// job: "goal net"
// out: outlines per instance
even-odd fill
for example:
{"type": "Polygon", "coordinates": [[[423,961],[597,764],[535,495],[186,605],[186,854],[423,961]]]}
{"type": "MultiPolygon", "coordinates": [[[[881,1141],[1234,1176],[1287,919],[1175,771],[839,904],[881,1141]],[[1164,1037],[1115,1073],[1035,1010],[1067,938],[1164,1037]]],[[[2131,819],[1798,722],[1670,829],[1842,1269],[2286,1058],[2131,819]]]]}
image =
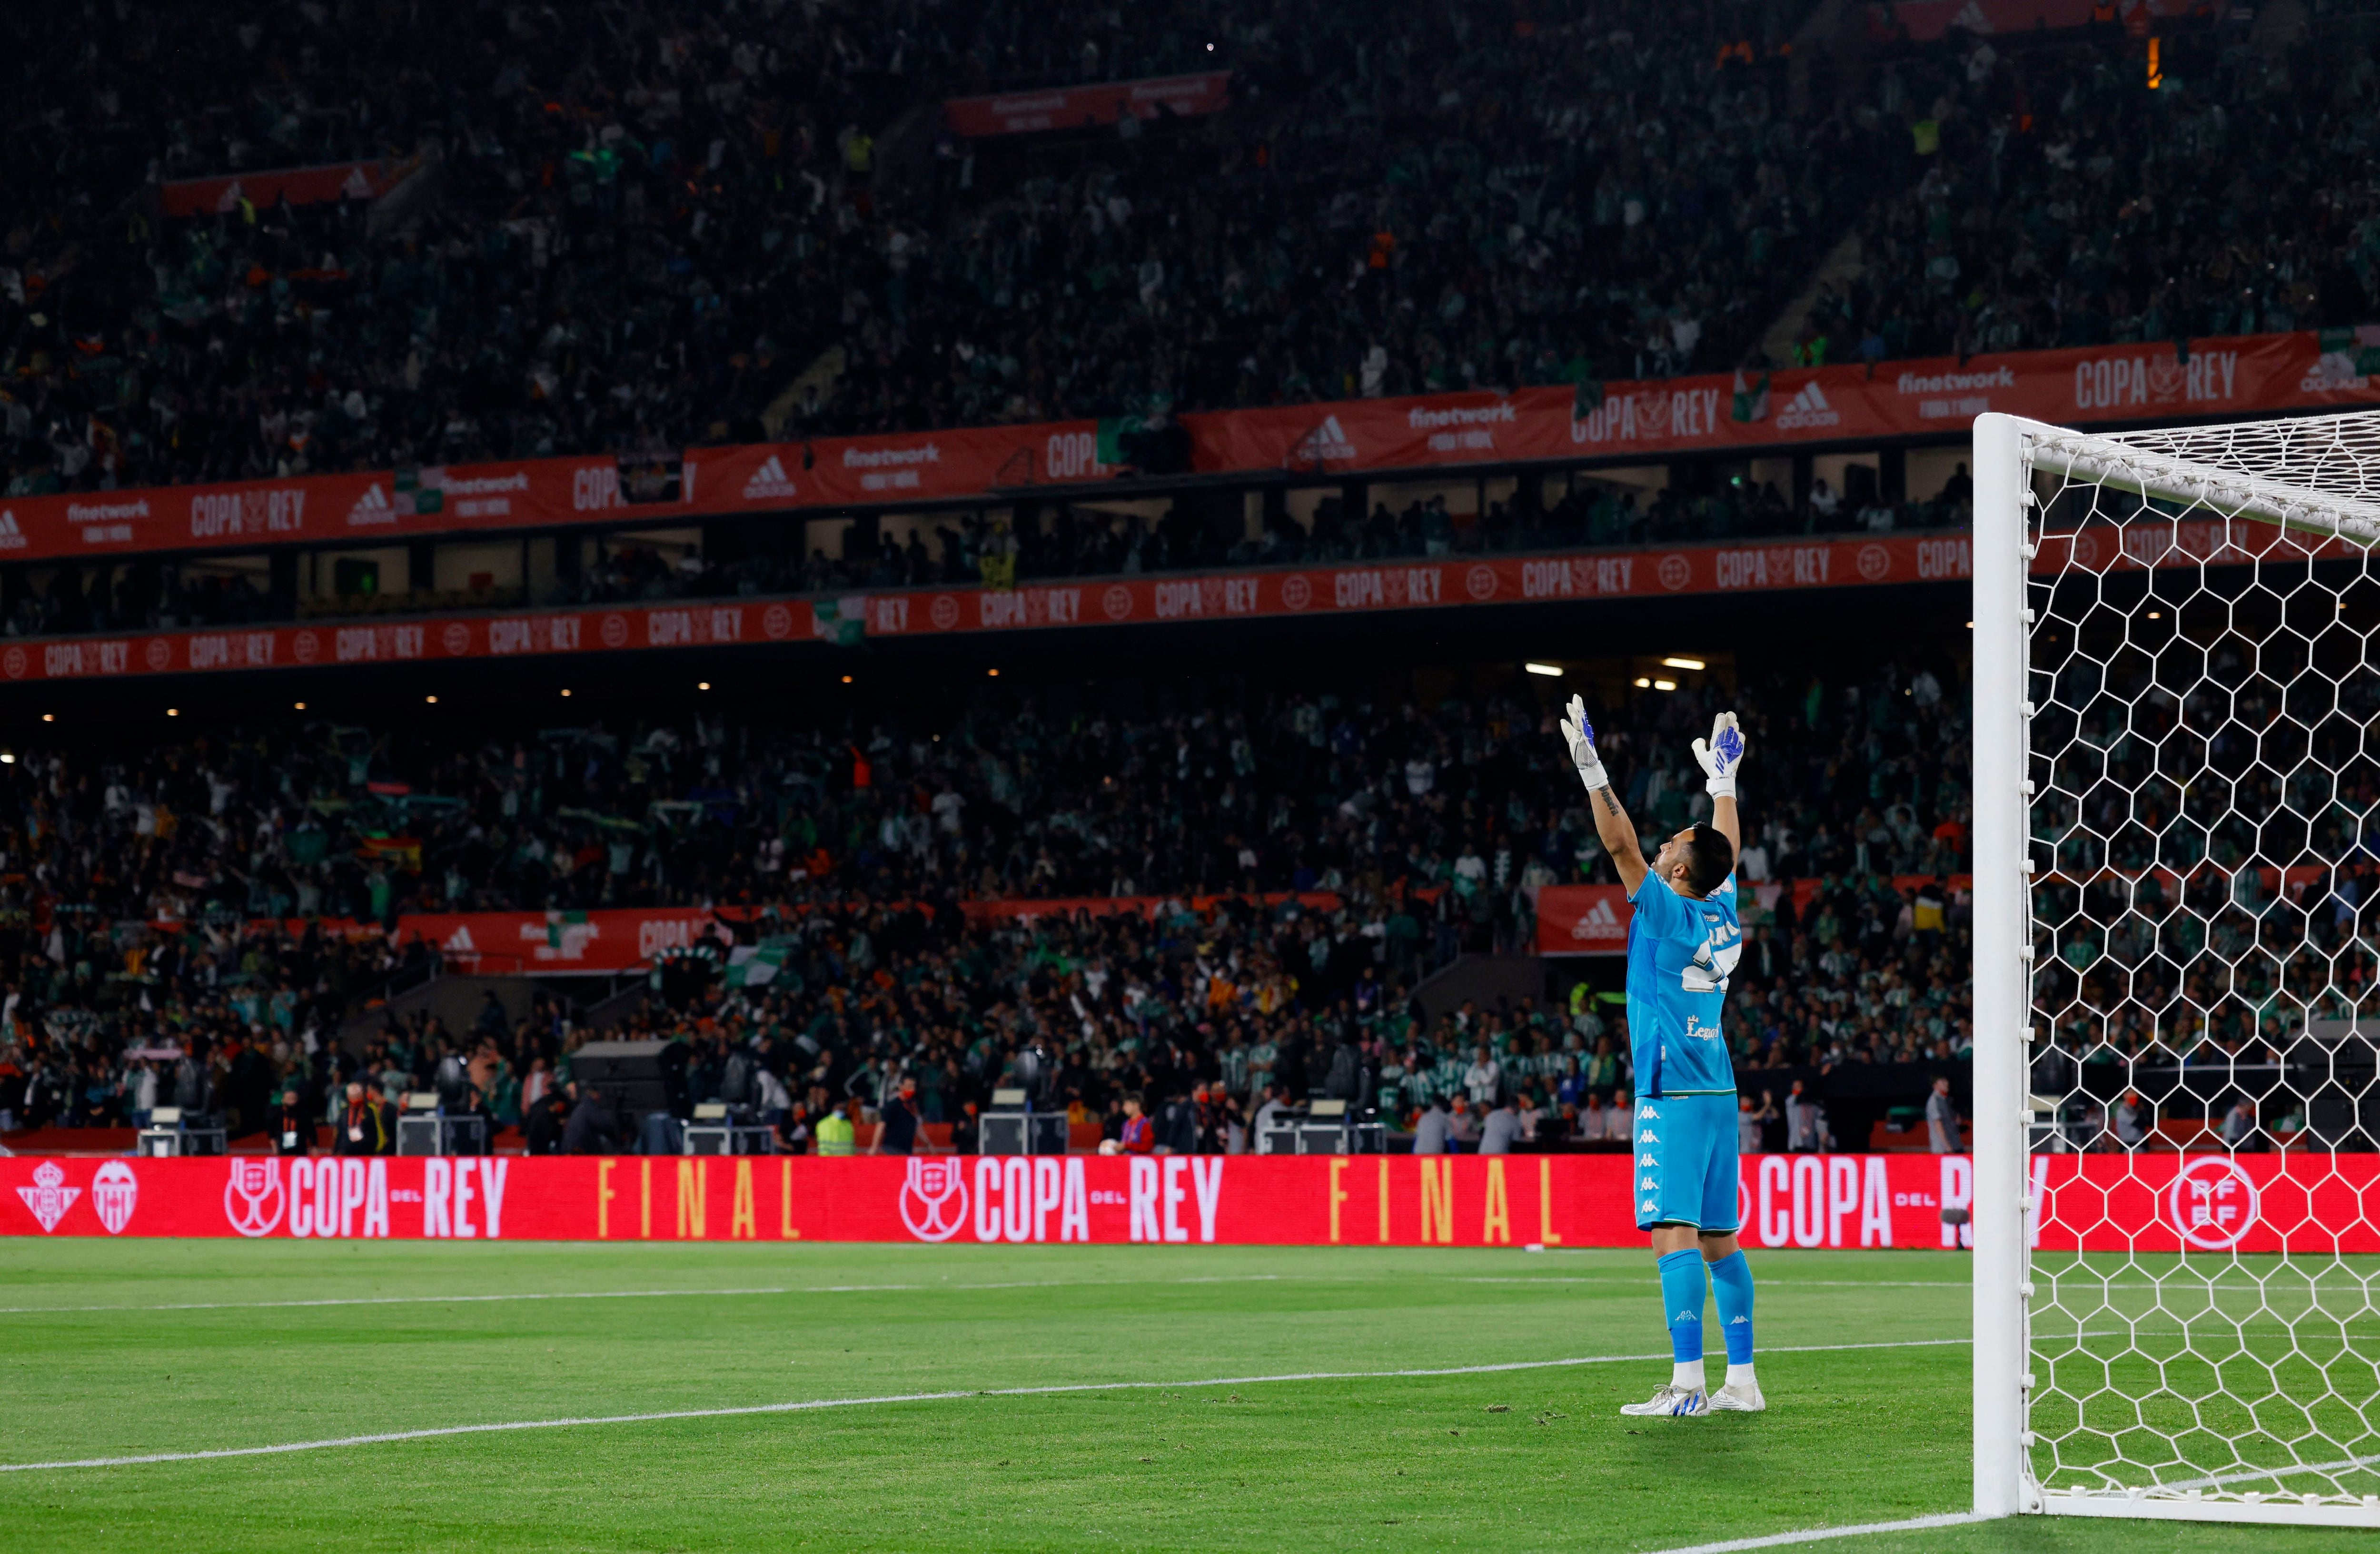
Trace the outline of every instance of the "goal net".
{"type": "Polygon", "coordinates": [[[1992,415],[1976,428],[1976,1488],[1978,1511],[2380,1524],[2380,413],[2095,437],[1992,415]]]}

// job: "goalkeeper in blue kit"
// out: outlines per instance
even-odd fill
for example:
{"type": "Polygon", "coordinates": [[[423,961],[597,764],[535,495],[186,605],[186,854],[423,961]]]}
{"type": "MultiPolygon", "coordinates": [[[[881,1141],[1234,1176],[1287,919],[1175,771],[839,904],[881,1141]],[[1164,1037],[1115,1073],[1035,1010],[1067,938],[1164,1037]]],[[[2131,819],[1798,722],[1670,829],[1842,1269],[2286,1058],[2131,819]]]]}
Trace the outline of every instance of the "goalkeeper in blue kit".
{"type": "Polygon", "coordinates": [[[1633,908],[1628,944],[1626,1002],[1634,1070],[1634,1196],[1637,1227],[1650,1232],[1673,1352],[1673,1377],[1645,1402],[1622,1406],[1622,1414],[1702,1417],[1716,1410],[1759,1412],[1766,1408],[1752,1366],[1754,1284],[1738,1242],[1737,1099],[1720,1017],[1728,983],[1743,949],[1732,872],[1742,842],[1735,780],[1746,748],[1733,712],[1718,714],[1709,739],[1692,746],[1714,807],[1709,824],[1697,823],[1668,838],[1649,865],[1596,750],[1583,699],[1573,696],[1560,728],[1589,799],[1599,838],[1616,866],[1633,908]],[[1726,1382],[1715,1392],[1706,1386],[1703,1329],[1706,1264],[1729,1355],[1726,1382]]]}

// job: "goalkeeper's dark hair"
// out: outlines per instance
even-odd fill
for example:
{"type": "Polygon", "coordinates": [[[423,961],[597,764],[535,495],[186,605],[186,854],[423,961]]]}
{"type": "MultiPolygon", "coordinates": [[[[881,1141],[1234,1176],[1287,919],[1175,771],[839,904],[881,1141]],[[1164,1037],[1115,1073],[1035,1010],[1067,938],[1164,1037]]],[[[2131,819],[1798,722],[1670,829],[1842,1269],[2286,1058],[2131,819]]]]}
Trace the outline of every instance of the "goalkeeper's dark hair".
{"type": "Polygon", "coordinates": [[[1691,829],[1685,844],[1687,864],[1686,885],[1690,893],[1698,898],[1706,897],[1725,880],[1735,865],[1735,848],[1728,838],[1706,822],[1696,822],[1691,829]]]}

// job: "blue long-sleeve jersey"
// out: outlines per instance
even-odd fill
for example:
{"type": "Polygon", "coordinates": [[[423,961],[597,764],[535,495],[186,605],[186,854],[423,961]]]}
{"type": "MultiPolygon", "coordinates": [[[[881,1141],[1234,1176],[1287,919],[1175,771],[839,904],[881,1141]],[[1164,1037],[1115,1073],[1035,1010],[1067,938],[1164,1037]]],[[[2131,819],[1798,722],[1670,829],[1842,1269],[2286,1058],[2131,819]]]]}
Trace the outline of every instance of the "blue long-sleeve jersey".
{"type": "Polygon", "coordinates": [[[1649,871],[1631,899],[1633,914],[1629,931],[1626,995],[1637,1098],[1731,1093],[1736,1087],[1720,1019],[1727,985],[1743,949],[1732,873],[1706,899],[1684,897],[1649,871]]]}

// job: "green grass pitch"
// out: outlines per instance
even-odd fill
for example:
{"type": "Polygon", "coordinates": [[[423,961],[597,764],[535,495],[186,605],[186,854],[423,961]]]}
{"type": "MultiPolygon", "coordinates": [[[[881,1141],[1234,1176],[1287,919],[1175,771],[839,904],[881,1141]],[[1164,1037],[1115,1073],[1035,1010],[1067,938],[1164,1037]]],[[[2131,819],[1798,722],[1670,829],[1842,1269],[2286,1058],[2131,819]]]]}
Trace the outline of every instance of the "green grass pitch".
{"type": "MultiPolygon", "coordinates": [[[[1969,1494],[1967,1260],[1928,1253],[1755,1255],[1767,1415],[1625,1421],[1614,1412],[1666,1377],[1666,1358],[1436,1376],[1365,1375],[994,1396],[996,1389],[1430,1369],[1666,1352],[1648,1255],[1301,1249],[14,1242],[0,1248],[0,1461],[9,1463],[255,1446],[454,1426],[942,1392],[962,1396],[825,1409],[459,1435],[280,1454],[0,1474],[0,1550],[323,1550],[1647,1549],[1965,1509],[1969,1494]],[[617,1299],[462,1299],[591,1293],[617,1299]]],[[[1820,1544],[1854,1550],[2298,1550],[2380,1547],[2374,1535],[2030,1520],[1820,1544]]]]}

